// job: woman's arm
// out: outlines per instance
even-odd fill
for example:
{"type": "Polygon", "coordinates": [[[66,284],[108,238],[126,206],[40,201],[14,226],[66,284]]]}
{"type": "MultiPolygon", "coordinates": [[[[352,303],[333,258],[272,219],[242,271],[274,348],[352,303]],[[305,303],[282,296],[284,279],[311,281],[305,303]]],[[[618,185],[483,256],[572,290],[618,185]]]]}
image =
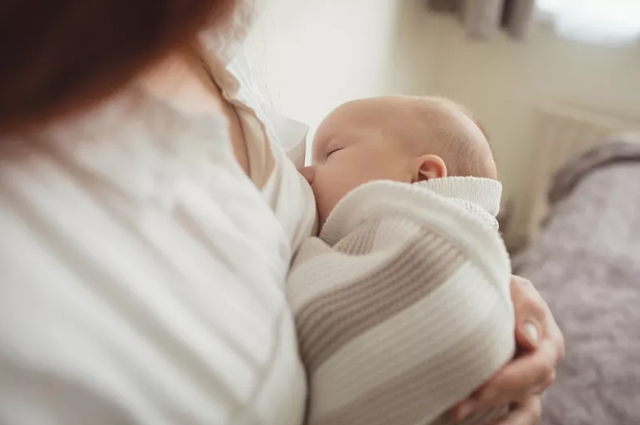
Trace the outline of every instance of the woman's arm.
{"type": "Polygon", "coordinates": [[[528,280],[514,275],[511,282],[511,293],[516,315],[516,340],[523,353],[518,356],[479,389],[468,399],[457,405],[453,410],[453,416],[459,420],[469,416],[473,412],[508,403],[515,407],[508,416],[498,425],[532,425],[538,422],[541,414],[540,395],[555,381],[555,370],[558,363],[563,359],[565,351],[564,338],[547,305],[538,292],[528,280]]]}

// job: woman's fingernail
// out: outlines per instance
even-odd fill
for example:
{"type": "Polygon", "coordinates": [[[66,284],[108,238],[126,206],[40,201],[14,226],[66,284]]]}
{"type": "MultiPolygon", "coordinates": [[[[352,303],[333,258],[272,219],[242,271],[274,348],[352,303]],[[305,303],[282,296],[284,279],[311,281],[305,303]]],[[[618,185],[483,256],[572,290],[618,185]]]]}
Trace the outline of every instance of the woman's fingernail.
{"type": "Polygon", "coordinates": [[[538,330],[536,326],[531,322],[526,322],[524,325],[524,331],[527,338],[532,345],[537,345],[539,337],[538,330]]]}

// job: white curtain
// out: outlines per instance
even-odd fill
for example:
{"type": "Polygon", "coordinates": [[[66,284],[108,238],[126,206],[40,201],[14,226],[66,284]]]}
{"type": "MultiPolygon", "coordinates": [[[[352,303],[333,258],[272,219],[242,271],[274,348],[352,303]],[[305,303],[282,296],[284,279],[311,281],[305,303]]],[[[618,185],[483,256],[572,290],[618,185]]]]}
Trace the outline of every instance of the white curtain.
{"type": "Polygon", "coordinates": [[[554,23],[557,31],[561,36],[587,42],[608,45],[617,45],[634,43],[640,40],[640,0],[537,0],[537,7],[540,12],[554,23]]]}

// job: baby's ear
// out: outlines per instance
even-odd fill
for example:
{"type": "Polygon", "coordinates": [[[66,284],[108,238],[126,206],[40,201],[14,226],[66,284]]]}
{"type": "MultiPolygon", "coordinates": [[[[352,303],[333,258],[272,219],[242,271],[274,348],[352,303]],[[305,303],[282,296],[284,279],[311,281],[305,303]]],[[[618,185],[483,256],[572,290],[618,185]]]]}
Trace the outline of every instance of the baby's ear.
{"type": "Polygon", "coordinates": [[[447,177],[447,168],[442,158],[436,155],[429,154],[416,158],[414,178],[414,182],[425,181],[436,178],[442,178],[447,177]]]}

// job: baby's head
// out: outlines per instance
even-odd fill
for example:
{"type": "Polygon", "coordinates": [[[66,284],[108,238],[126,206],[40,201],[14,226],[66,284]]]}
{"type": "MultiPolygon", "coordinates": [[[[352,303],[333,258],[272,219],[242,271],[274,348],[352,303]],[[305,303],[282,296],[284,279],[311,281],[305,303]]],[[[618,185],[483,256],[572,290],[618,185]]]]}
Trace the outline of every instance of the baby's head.
{"type": "Polygon", "coordinates": [[[497,178],[496,167],[489,144],[484,134],[467,110],[452,101],[443,98],[429,97],[390,96],[353,101],[342,105],[328,115],[319,127],[313,142],[313,165],[302,171],[311,184],[317,201],[320,224],[324,223],[329,214],[340,200],[350,191],[368,182],[376,180],[390,180],[409,183],[449,176],[468,176],[497,178]]]}

